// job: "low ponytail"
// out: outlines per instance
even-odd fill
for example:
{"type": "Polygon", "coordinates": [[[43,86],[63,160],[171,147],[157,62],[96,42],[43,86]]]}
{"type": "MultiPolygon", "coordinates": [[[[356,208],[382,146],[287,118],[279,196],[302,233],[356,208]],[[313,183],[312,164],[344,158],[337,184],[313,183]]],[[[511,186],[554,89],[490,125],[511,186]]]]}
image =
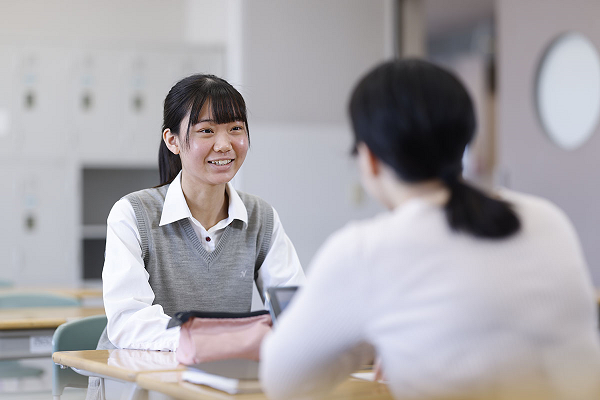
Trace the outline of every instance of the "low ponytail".
{"type": "Polygon", "coordinates": [[[466,232],[477,237],[497,239],[507,237],[520,230],[520,221],[517,215],[511,208],[510,204],[504,201],[491,198],[487,194],[464,182],[456,172],[456,168],[445,168],[442,172],[440,178],[450,190],[450,197],[445,207],[445,215],[450,226],[453,230],[466,232]]]}
{"type": "Polygon", "coordinates": [[[451,195],[444,209],[448,224],[453,230],[484,238],[505,238],[518,231],[521,225],[519,218],[509,203],[493,198],[462,180],[462,159],[466,146],[474,136],[476,124],[474,109],[470,96],[457,77],[450,72],[427,61],[415,59],[397,59],[377,66],[361,79],[352,93],[349,108],[356,143],[363,143],[383,162],[393,169],[401,180],[412,183],[440,180],[449,188],[451,195]]]}
{"type": "Polygon", "coordinates": [[[168,149],[165,143],[161,139],[161,143],[159,147],[159,168],[160,182],[159,186],[170,184],[175,178],[179,172],[182,168],[180,156],[173,153],[168,149]]]}

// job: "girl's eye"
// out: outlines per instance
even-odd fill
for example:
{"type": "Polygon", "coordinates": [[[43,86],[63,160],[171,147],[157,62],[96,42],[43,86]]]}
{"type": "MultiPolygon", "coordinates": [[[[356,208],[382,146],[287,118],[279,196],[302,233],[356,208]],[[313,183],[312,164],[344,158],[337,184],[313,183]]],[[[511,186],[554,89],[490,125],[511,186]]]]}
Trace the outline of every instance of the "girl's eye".
{"type": "Polygon", "coordinates": [[[209,134],[212,133],[212,129],[208,128],[204,128],[206,129],[201,129],[200,128],[199,133],[209,134]]]}
{"type": "Polygon", "coordinates": [[[241,126],[234,126],[232,129],[232,130],[237,131],[243,130],[243,127],[241,126]]]}

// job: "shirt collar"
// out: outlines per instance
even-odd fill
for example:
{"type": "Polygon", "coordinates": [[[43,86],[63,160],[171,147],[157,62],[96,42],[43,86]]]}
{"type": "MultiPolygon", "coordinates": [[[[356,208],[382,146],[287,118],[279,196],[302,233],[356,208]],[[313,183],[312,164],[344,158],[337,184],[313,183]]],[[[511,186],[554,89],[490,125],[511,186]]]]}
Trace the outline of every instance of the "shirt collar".
{"type": "MultiPolygon", "coordinates": [[[[181,170],[172,182],[167,190],[160,221],[158,226],[163,226],[185,218],[193,218],[186,201],[181,186],[181,170]]],[[[247,225],[248,221],[248,215],[246,207],[232,184],[229,181],[226,186],[226,190],[229,198],[228,217],[226,220],[225,226],[230,224],[233,220],[238,219],[247,225]]]]}

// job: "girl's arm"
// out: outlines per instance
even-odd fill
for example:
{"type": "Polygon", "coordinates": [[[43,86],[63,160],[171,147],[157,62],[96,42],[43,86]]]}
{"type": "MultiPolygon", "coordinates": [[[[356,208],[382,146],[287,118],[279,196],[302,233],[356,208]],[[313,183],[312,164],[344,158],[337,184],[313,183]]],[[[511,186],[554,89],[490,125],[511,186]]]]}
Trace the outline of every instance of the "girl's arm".
{"type": "Polygon", "coordinates": [[[107,236],[104,268],[102,272],[104,305],[108,320],[107,333],[110,340],[116,347],[123,348],[159,350],[176,350],[179,338],[179,328],[165,329],[170,318],[166,315],[160,305],[151,305],[155,297],[148,281],[149,277],[142,259],[141,241],[133,208],[127,199],[121,199],[113,207],[107,219],[107,236]]]}
{"type": "Polygon", "coordinates": [[[272,333],[266,338],[261,347],[261,383],[266,394],[271,398],[282,399],[312,396],[325,392],[347,378],[349,374],[373,358],[373,349],[365,341],[365,324],[368,314],[368,278],[364,270],[366,266],[361,261],[357,233],[349,234],[347,229],[327,241],[312,263],[308,279],[282,315],[272,333]]]}
{"type": "Polygon", "coordinates": [[[269,287],[276,286],[301,286],[306,281],[304,273],[294,247],[291,241],[285,232],[277,212],[273,208],[273,230],[271,240],[271,246],[264,260],[259,272],[256,282],[259,293],[264,297],[264,290],[269,287]]]}

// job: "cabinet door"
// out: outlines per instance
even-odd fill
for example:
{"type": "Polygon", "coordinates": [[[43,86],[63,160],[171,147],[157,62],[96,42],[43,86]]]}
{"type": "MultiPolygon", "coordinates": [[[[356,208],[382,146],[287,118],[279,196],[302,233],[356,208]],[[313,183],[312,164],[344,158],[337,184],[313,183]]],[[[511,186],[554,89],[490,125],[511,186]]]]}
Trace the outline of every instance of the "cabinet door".
{"type": "Polygon", "coordinates": [[[11,160],[4,158],[0,166],[0,205],[0,221],[2,221],[2,229],[0,229],[0,258],[1,262],[0,273],[0,280],[6,280],[16,282],[18,277],[18,265],[20,254],[17,247],[18,241],[16,233],[19,227],[18,224],[19,220],[17,210],[16,196],[15,195],[18,169],[11,160]]]}
{"type": "Polygon", "coordinates": [[[47,48],[27,47],[18,49],[16,53],[16,64],[14,70],[13,78],[12,105],[14,120],[11,128],[15,136],[15,142],[19,153],[32,156],[60,156],[66,154],[72,149],[66,134],[67,123],[64,103],[67,101],[66,86],[66,74],[70,51],[58,48],[47,48]]]}
{"type": "Polygon", "coordinates": [[[5,46],[0,46],[0,154],[5,155],[13,154],[15,142],[14,123],[13,97],[14,73],[16,62],[16,52],[13,47],[5,46]]]}
{"type": "Polygon", "coordinates": [[[69,67],[69,100],[67,104],[68,113],[72,121],[69,131],[77,145],[78,151],[76,156],[83,162],[90,163],[104,163],[121,158],[129,149],[129,133],[123,129],[123,112],[120,101],[123,96],[118,65],[121,55],[119,51],[101,50],[86,50],[75,52],[69,67]]]}
{"type": "Polygon", "coordinates": [[[158,150],[162,135],[163,101],[171,87],[168,71],[165,65],[172,62],[171,58],[157,51],[140,51],[123,54],[120,75],[122,95],[118,99],[123,115],[123,133],[127,135],[129,147],[128,160],[150,166],[157,166],[158,150]]]}
{"type": "Polygon", "coordinates": [[[13,188],[0,196],[11,198],[13,227],[9,232],[15,240],[13,268],[16,284],[32,286],[40,285],[71,286],[79,282],[77,242],[78,233],[76,219],[78,212],[75,200],[76,170],[74,166],[61,160],[46,160],[27,161],[13,176],[13,188]]]}

